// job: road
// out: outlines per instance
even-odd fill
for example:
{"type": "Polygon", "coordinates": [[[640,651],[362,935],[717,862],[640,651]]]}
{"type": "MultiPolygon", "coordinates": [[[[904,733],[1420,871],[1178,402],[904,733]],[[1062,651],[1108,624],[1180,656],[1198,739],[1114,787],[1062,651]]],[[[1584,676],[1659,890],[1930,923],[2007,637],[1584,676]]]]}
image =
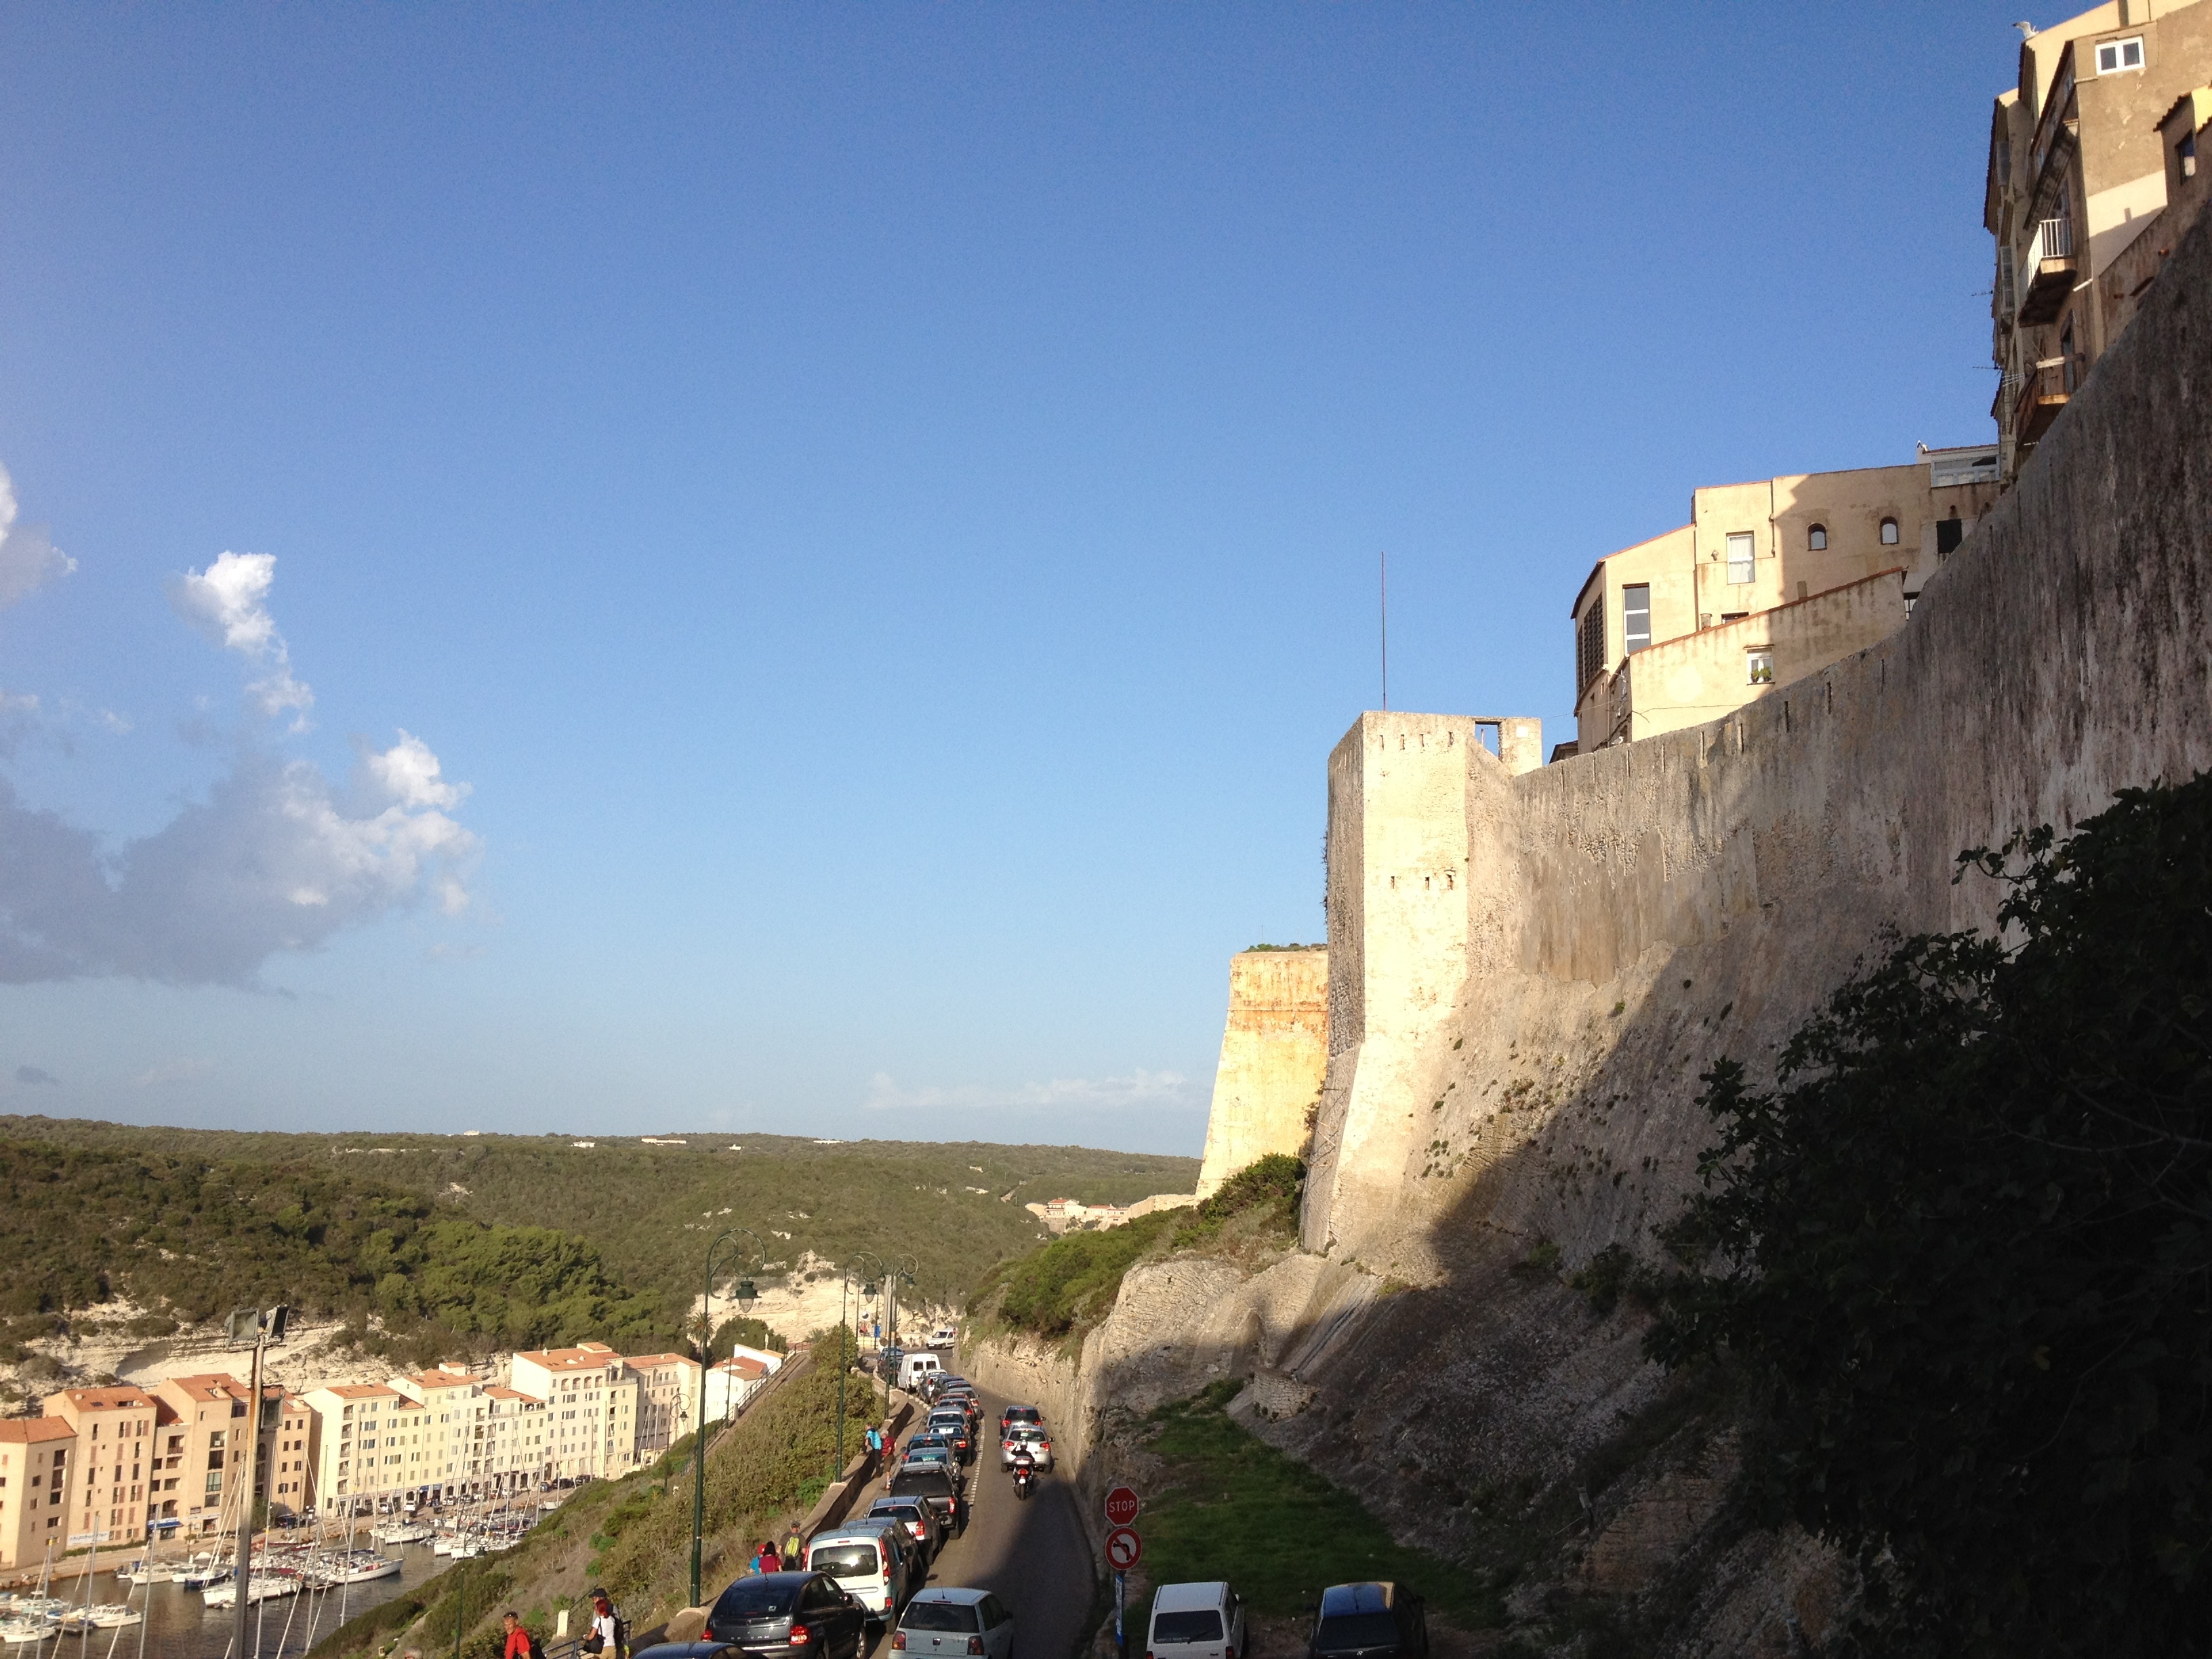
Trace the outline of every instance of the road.
{"type": "MultiPolygon", "coordinates": [[[[1093,1632],[1090,1621],[1096,1589],[1091,1559],[1078,1514],[1074,1483],[1058,1471],[1040,1480],[1029,1500],[1018,1499],[1010,1477],[999,1466],[996,1426],[1006,1400],[983,1393],[979,1455],[969,1471],[970,1519],[964,1534],[950,1541],[930,1573],[931,1585],[983,1588],[996,1593],[1014,1613],[1017,1659],[1067,1659],[1093,1632]]],[[[888,1646],[878,1641],[878,1659],[888,1659],[888,1646]]]]}

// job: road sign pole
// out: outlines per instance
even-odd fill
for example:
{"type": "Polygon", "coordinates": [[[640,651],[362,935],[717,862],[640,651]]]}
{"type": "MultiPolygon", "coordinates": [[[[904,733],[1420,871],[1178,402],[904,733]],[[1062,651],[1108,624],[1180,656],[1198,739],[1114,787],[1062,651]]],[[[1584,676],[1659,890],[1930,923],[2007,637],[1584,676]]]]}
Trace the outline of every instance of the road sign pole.
{"type": "Polygon", "coordinates": [[[1115,1634],[1117,1659],[1127,1659],[1127,1648],[1125,1631],[1124,1616],[1126,1603],[1126,1572],[1117,1571],[1115,1576],[1115,1634]]]}

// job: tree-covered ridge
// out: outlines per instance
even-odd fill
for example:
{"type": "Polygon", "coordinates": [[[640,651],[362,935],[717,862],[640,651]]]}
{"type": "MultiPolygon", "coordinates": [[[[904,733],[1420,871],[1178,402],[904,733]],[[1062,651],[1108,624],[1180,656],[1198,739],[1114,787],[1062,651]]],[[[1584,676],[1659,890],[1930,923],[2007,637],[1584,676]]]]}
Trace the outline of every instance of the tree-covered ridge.
{"type": "Polygon", "coordinates": [[[1722,1138],[1703,1166],[1709,1184],[1671,1240],[1701,1270],[1666,1287],[1653,1352],[1673,1364],[1715,1358],[1742,1372],[1759,1405],[1749,1493],[1765,1519],[1795,1520],[1854,1554],[1869,1591],[1855,1650],[1887,1655],[2168,1654],[2203,1652],[2212,1622],[2212,776],[2128,793],[2060,846],[2047,829],[1961,864],[2006,884],[2002,937],[1914,937],[1844,988],[1788,1046],[1771,1092],[1725,1061],[1708,1077],[1722,1138]]]}
{"type": "Polygon", "coordinates": [[[0,1279],[0,1310],[17,1334],[53,1316],[126,1297],[168,1324],[198,1322],[238,1307],[286,1303],[310,1312],[383,1326],[385,1345],[410,1358],[586,1339],[659,1343],[675,1332],[656,1297],[637,1292],[607,1271],[593,1247],[570,1234],[541,1227],[497,1225],[441,1213],[426,1197],[307,1165],[231,1162],[0,1141],[0,1206],[8,1217],[8,1272],[0,1279]]]}
{"type": "Polygon", "coordinates": [[[609,1273],[678,1309],[696,1296],[706,1241],[725,1227],[744,1226],[761,1238],[768,1261],[848,1261],[861,1251],[914,1259],[911,1296],[959,1301],[994,1262],[1033,1248],[1046,1234],[1024,1204],[1066,1195],[1090,1203],[1125,1203],[1157,1193],[1192,1191],[1197,1160],[1074,1147],[885,1141],[833,1142],[745,1133],[688,1136],[689,1146],[649,1145],[629,1136],[578,1147],[566,1136],[304,1133],[156,1129],[82,1120],[0,1115],[0,1138],[131,1155],[158,1152],[206,1162],[292,1165],[405,1191],[451,1213],[514,1226],[553,1222],[597,1248],[609,1273]]]}

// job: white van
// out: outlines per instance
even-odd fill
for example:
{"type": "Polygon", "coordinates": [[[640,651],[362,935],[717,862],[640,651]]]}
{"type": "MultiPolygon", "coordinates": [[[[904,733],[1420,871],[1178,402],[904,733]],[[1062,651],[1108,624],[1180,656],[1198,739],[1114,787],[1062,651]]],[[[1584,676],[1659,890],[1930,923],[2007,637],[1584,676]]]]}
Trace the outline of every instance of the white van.
{"type": "Polygon", "coordinates": [[[949,1350],[957,1346],[958,1339],[957,1327],[951,1324],[943,1324],[936,1328],[931,1334],[927,1346],[933,1350],[949,1350]]]}
{"type": "Polygon", "coordinates": [[[899,1386],[910,1391],[925,1377],[942,1373],[945,1368],[935,1352],[923,1352],[905,1353],[900,1360],[896,1382],[899,1386]]]}
{"type": "Polygon", "coordinates": [[[821,1532],[807,1542],[806,1569],[831,1577],[841,1589],[857,1600],[872,1619],[888,1625],[916,1587],[915,1558],[899,1522],[871,1518],[821,1532]]]}
{"type": "Polygon", "coordinates": [[[1249,1652],[1243,1604],[1225,1582],[1161,1584],[1155,1592],[1146,1645],[1148,1659],[1235,1659],[1249,1652]]]}

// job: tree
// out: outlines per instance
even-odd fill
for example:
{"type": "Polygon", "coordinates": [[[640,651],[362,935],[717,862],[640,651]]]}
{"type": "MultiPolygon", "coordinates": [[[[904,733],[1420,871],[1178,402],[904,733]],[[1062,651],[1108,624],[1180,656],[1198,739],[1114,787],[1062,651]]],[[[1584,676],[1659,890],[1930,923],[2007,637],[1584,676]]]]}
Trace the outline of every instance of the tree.
{"type": "Polygon", "coordinates": [[[1698,1269],[1670,1283],[1650,1351],[1670,1365],[1714,1356],[1741,1369],[1759,1408],[1747,1479],[1753,1506],[1769,1522],[1791,1517],[1856,1556],[1869,1595],[1853,1642],[1882,1654],[2196,1654],[2212,1638],[2207,1465],[2212,1420],[2212,778],[2129,793],[2060,846],[2048,828],[1961,857],[1960,874],[2003,884],[2001,938],[1937,934],[1897,940],[1880,963],[1849,981],[1785,1048],[1772,1091],[1750,1087],[1741,1066],[1723,1060],[1705,1078],[1720,1139],[1701,1166],[1706,1184],[1668,1239],[1698,1269]]]}

